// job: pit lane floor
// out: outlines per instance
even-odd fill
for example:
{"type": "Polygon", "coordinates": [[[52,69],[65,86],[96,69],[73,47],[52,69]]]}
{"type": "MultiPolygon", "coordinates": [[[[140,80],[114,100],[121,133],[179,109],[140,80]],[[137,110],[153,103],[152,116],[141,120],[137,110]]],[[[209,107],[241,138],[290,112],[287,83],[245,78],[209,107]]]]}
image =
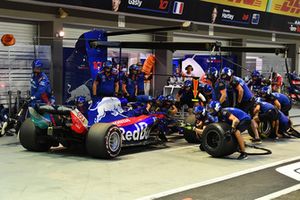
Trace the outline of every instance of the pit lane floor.
{"type": "MultiPolygon", "coordinates": [[[[239,154],[234,154],[228,158],[220,159],[213,158],[204,152],[199,151],[198,145],[187,144],[183,139],[171,138],[167,145],[159,145],[146,148],[140,147],[125,149],[119,157],[113,160],[101,160],[88,157],[84,152],[58,148],[45,153],[28,152],[19,145],[16,137],[2,137],[0,141],[0,199],[10,199],[14,200],[21,199],[93,199],[97,200],[102,199],[148,199],[152,198],[179,199],[201,193],[205,190],[211,191],[212,195],[208,192],[205,197],[194,196],[194,199],[216,199],[213,193],[219,193],[218,198],[222,199],[254,199],[300,183],[279,173],[273,169],[300,160],[300,139],[283,139],[276,142],[271,140],[263,142],[261,146],[271,149],[274,154],[265,156],[249,156],[248,160],[239,161],[235,159],[239,154]],[[223,188],[232,192],[222,193],[223,188]],[[187,193],[183,192],[193,188],[197,188],[187,193]],[[233,194],[239,194],[236,198],[233,194]],[[237,186],[236,190],[232,186],[237,186]]],[[[299,192],[293,192],[287,195],[299,196],[299,192]]]]}

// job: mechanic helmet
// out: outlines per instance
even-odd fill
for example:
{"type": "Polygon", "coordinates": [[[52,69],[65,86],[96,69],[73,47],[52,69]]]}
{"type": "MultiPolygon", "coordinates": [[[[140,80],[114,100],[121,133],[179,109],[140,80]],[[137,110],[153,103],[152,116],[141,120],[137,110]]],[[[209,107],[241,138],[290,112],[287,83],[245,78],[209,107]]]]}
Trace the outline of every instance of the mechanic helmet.
{"type": "Polygon", "coordinates": [[[263,97],[264,97],[271,94],[271,88],[268,86],[264,86],[264,88],[263,86],[260,92],[260,93],[262,96],[263,97]]]}
{"type": "Polygon", "coordinates": [[[84,96],[79,96],[75,98],[76,105],[77,104],[84,104],[86,101],[86,97],[84,96]]]}
{"type": "Polygon", "coordinates": [[[211,94],[213,90],[212,86],[208,84],[205,84],[203,88],[203,92],[206,94],[211,94]]]}
{"type": "Polygon", "coordinates": [[[194,109],[193,113],[197,116],[197,115],[200,116],[204,117],[206,114],[206,110],[203,106],[199,105],[200,106],[196,106],[194,109]]]}
{"type": "Polygon", "coordinates": [[[43,63],[40,61],[42,60],[36,59],[32,62],[32,67],[33,71],[35,69],[41,69],[43,67],[43,63]]]}
{"type": "Polygon", "coordinates": [[[208,79],[214,82],[219,78],[219,71],[214,67],[212,67],[208,69],[206,73],[207,75],[207,79],[208,79]]]}
{"type": "Polygon", "coordinates": [[[257,97],[256,99],[255,97],[255,102],[258,103],[262,102],[262,98],[261,97],[257,97]]]}
{"type": "Polygon", "coordinates": [[[220,111],[222,107],[219,101],[211,101],[207,106],[207,110],[210,114],[215,115],[220,111]]]}
{"type": "Polygon", "coordinates": [[[131,65],[129,68],[130,72],[137,74],[136,73],[138,72],[139,68],[139,66],[135,64],[131,65]]]}
{"type": "Polygon", "coordinates": [[[112,61],[105,61],[103,64],[103,69],[106,71],[111,71],[113,67],[112,61]]]}
{"type": "Polygon", "coordinates": [[[171,95],[168,95],[165,97],[165,101],[171,102],[175,102],[175,98],[171,95]]]}
{"type": "Polygon", "coordinates": [[[156,100],[161,102],[165,100],[165,97],[163,95],[159,95],[156,99],[156,100]]]}
{"type": "Polygon", "coordinates": [[[221,79],[225,80],[230,81],[230,80],[233,75],[234,71],[231,69],[227,67],[224,67],[221,72],[221,79]]]}
{"type": "Polygon", "coordinates": [[[186,80],[184,83],[184,87],[186,87],[187,88],[192,86],[192,81],[190,80],[186,80]]]}
{"type": "Polygon", "coordinates": [[[261,76],[260,72],[258,70],[254,70],[251,74],[251,77],[254,78],[256,77],[257,78],[261,76]]]}

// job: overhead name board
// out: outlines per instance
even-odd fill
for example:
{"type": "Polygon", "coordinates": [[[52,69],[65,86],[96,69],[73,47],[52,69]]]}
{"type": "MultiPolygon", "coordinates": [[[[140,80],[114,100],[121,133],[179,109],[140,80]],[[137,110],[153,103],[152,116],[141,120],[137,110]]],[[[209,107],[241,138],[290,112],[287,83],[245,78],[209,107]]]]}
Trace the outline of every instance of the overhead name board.
{"type": "Polygon", "coordinates": [[[62,0],[34,0],[39,2],[58,3],[75,6],[86,7],[125,13],[137,14],[147,16],[181,20],[185,20],[211,24],[218,24],[239,27],[257,29],[268,31],[273,31],[293,33],[300,33],[300,18],[299,14],[300,10],[298,3],[300,4],[300,0],[277,0],[269,1],[269,6],[267,4],[267,0],[100,0],[71,0],[66,4],[66,1],[62,0]],[[281,15],[280,14],[285,11],[290,14],[281,15]],[[271,12],[266,12],[267,6],[271,12]]]}

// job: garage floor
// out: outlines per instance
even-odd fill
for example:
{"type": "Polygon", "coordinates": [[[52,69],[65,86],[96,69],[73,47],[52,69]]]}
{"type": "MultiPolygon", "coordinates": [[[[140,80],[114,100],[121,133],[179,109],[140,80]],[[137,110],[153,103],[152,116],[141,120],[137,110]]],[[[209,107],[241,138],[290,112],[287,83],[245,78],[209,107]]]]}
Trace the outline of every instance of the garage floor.
{"type": "MultiPolygon", "coordinates": [[[[235,159],[238,155],[237,153],[226,159],[214,159],[204,152],[199,151],[198,145],[187,144],[183,139],[172,138],[166,145],[153,146],[148,148],[142,147],[129,148],[123,151],[121,156],[113,160],[102,160],[90,158],[82,151],[57,148],[45,153],[35,153],[26,151],[18,142],[17,137],[0,137],[0,199],[10,200],[27,199],[33,200],[38,199],[66,200],[93,199],[149,199],[163,197],[194,188],[240,176],[260,170],[300,159],[300,139],[283,139],[279,141],[265,141],[261,146],[272,150],[274,154],[265,156],[249,156],[248,160],[239,161],[235,159]]],[[[280,179],[283,188],[287,185],[294,185],[290,180],[280,179]]],[[[251,199],[259,197],[259,195],[245,195],[238,199],[251,199]]],[[[175,195],[168,199],[182,199],[189,196],[186,192],[183,196],[175,195]]],[[[273,177],[272,173],[263,173],[261,180],[273,177]]],[[[255,176],[258,178],[246,183],[255,184],[260,182],[260,176],[255,176]]],[[[232,182],[239,182],[243,183],[242,179],[237,179],[232,182]]],[[[232,189],[233,192],[238,193],[240,189],[232,189]]],[[[222,184],[216,189],[222,191],[222,184]]],[[[291,113],[296,113],[300,110],[295,110],[291,113]]],[[[205,199],[215,199],[209,198],[206,194],[205,199]]]]}

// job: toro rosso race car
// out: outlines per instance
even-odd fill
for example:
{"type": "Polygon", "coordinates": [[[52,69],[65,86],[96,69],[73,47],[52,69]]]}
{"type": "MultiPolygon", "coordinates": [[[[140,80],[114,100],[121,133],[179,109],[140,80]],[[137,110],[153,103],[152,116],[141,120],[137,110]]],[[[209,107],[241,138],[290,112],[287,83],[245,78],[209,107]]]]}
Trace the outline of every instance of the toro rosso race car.
{"type": "Polygon", "coordinates": [[[63,146],[68,147],[74,144],[80,144],[85,146],[88,154],[94,157],[101,158],[115,158],[120,152],[122,147],[136,145],[145,145],[159,142],[160,140],[156,131],[157,125],[160,119],[165,117],[161,114],[143,114],[134,109],[129,110],[124,107],[120,99],[113,97],[104,97],[104,98],[91,104],[88,110],[88,118],[75,107],[59,106],[41,106],[29,107],[30,118],[26,119],[22,125],[20,131],[19,136],[22,146],[28,150],[41,152],[49,150],[53,146],[58,146],[60,142],[63,146]]]}

